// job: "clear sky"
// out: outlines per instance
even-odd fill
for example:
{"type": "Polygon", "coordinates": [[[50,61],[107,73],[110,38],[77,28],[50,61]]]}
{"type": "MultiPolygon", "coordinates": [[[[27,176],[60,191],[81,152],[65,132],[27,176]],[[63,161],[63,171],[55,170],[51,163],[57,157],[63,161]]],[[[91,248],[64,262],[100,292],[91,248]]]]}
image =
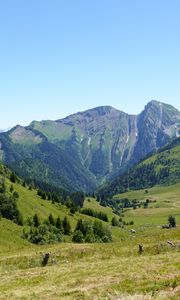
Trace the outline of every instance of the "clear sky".
{"type": "Polygon", "coordinates": [[[0,128],[4,128],[18,124],[27,125],[31,120],[52,119],[57,119],[75,112],[102,105],[110,105],[130,113],[139,113],[147,102],[154,99],[169,103],[180,109],[180,0],[175,0],[0,0],[0,128]]]}

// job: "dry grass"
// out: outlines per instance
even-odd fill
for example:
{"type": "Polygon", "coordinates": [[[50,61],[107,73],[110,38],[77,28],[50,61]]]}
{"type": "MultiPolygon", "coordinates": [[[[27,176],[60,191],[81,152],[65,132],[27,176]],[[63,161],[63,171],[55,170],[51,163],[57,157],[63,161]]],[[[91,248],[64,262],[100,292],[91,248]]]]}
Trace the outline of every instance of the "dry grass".
{"type": "Polygon", "coordinates": [[[139,299],[180,299],[180,251],[179,247],[173,248],[166,246],[166,244],[156,251],[157,244],[150,245],[146,243],[144,255],[139,256],[137,253],[137,245],[133,242],[124,243],[86,245],[65,244],[48,247],[39,247],[35,250],[20,253],[14,256],[8,256],[1,259],[0,264],[0,277],[1,275],[0,288],[1,292],[0,299],[70,299],[139,299]],[[47,267],[41,267],[40,260],[41,256],[40,251],[44,251],[51,250],[51,259],[47,267]],[[153,254],[152,250],[153,246],[155,250],[153,254]]]}
{"type": "MultiPolygon", "coordinates": [[[[132,220],[136,223],[132,226],[136,231],[135,235],[129,232],[131,226],[127,226],[123,229],[117,227],[113,227],[113,236],[114,242],[110,244],[65,244],[38,246],[32,245],[21,238],[22,228],[5,219],[0,220],[0,299],[7,300],[11,299],[38,300],[64,299],[69,300],[79,299],[96,300],[115,300],[119,299],[128,300],[180,300],[180,229],[179,225],[180,207],[179,197],[180,185],[172,187],[157,187],[149,190],[148,197],[157,200],[150,208],[146,209],[127,210],[124,214],[125,220],[132,220]],[[175,213],[178,227],[175,229],[162,229],[161,225],[167,222],[169,212],[175,213]],[[51,260],[45,268],[41,266],[42,253],[51,252],[51,260]],[[144,244],[144,251],[143,255],[138,255],[138,244],[144,244]],[[176,247],[171,247],[166,241],[172,240],[176,247]]],[[[24,196],[19,201],[19,206],[26,216],[33,214],[33,208],[35,206],[41,217],[47,216],[50,211],[56,215],[63,215],[67,212],[38,198],[34,191],[29,192],[22,187],[17,187],[18,192],[24,196]],[[31,199],[32,207],[27,205],[31,199]],[[26,201],[22,200],[27,194],[26,201]]],[[[135,192],[129,192],[128,196],[130,199],[147,197],[142,190],[135,192]]],[[[100,210],[99,204],[92,200],[86,204],[100,210]]],[[[113,214],[110,208],[105,208],[110,218],[113,214]]],[[[79,213],[72,217],[75,225],[79,213]]],[[[81,216],[88,219],[89,217],[81,216]]]]}

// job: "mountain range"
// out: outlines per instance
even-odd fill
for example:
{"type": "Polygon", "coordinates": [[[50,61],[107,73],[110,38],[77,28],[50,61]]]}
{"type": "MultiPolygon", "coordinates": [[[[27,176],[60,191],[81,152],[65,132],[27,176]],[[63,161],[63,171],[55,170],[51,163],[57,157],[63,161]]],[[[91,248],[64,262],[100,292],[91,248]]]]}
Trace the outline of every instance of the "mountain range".
{"type": "Polygon", "coordinates": [[[142,112],[138,115],[130,115],[114,108],[110,106],[104,106],[77,113],[60,120],[52,121],[48,120],[39,122],[33,121],[29,126],[25,127],[18,125],[7,132],[0,133],[0,159],[18,174],[27,180],[37,184],[41,182],[69,190],[75,190],[80,189],[86,191],[92,191],[108,179],[123,173],[129,168],[141,160],[150,153],[157,150],[175,138],[180,137],[180,112],[172,106],[153,100],[147,104],[142,112]]]}

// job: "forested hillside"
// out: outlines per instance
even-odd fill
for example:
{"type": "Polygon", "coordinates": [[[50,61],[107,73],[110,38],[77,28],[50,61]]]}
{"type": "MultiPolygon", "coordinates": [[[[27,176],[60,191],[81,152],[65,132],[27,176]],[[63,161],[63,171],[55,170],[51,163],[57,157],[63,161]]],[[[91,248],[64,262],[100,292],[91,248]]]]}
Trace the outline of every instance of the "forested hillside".
{"type": "Polygon", "coordinates": [[[118,193],[122,193],[131,190],[143,189],[151,187],[158,184],[173,184],[180,181],[180,138],[177,138],[165,147],[160,149],[157,153],[153,154],[148,158],[144,160],[129,170],[124,174],[116,178],[100,189],[99,193],[103,195],[114,195],[118,193]]]}

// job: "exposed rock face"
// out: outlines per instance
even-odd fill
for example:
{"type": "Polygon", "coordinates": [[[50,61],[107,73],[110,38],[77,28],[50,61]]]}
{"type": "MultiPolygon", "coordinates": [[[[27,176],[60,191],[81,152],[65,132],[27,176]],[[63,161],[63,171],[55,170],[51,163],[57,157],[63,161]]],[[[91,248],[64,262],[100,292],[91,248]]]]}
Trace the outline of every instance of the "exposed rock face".
{"type": "Polygon", "coordinates": [[[155,101],[151,101],[145,108],[142,113],[137,116],[124,113],[109,106],[100,107],[72,115],[64,119],[56,121],[54,132],[57,131],[57,135],[49,133],[49,125],[47,122],[31,124],[30,128],[36,129],[43,133],[50,140],[59,140],[63,145],[68,153],[75,155],[95,176],[105,176],[113,172],[113,173],[122,169],[128,164],[137,161],[145,156],[150,152],[158,148],[167,143],[169,139],[177,134],[177,128],[180,121],[180,112],[168,105],[155,101]]]}
{"type": "Polygon", "coordinates": [[[172,137],[178,137],[178,132],[180,128],[180,112],[173,107],[169,105],[161,103],[157,101],[150,101],[146,106],[142,113],[138,115],[137,120],[138,135],[135,148],[133,154],[133,159],[137,161],[145,156],[149,153],[161,147],[167,143],[172,137]]]}
{"type": "MultiPolygon", "coordinates": [[[[11,130],[7,135],[11,142],[11,147],[17,147],[22,149],[22,161],[27,155],[27,148],[33,144],[38,148],[38,160],[42,160],[41,155],[42,150],[42,157],[48,144],[52,144],[55,146],[50,148],[50,155],[51,159],[45,161],[47,168],[55,169],[52,160],[57,158],[58,165],[58,169],[61,170],[63,157],[72,158],[72,165],[75,160],[79,173],[78,177],[79,184],[76,185],[80,188],[88,189],[88,185],[92,187],[96,182],[99,183],[107,177],[120,172],[123,172],[127,167],[140,160],[150,152],[162,146],[172,138],[178,136],[180,132],[180,112],[171,106],[157,101],[151,101],[146,106],[144,110],[137,116],[124,113],[109,106],[98,107],[87,111],[78,113],[61,120],[53,121],[32,122],[28,127],[24,128],[18,126],[11,130]],[[82,186],[82,172],[86,178],[82,186]],[[61,160],[58,159],[59,151],[61,148],[61,160]],[[22,147],[26,147],[26,153],[23,152],[22,147]],[[40,147],[41,143],[45,143],[44,147],[40,147]]],[[[74,180],[71,175],[71,171],[66,170],[63,174],[72,182],[74,180]]],[[[36,157],[36,149],[33,147],[33,156],[36,157]]],[[[8,163],[8,153],[5,156],[8,163]]]]}

